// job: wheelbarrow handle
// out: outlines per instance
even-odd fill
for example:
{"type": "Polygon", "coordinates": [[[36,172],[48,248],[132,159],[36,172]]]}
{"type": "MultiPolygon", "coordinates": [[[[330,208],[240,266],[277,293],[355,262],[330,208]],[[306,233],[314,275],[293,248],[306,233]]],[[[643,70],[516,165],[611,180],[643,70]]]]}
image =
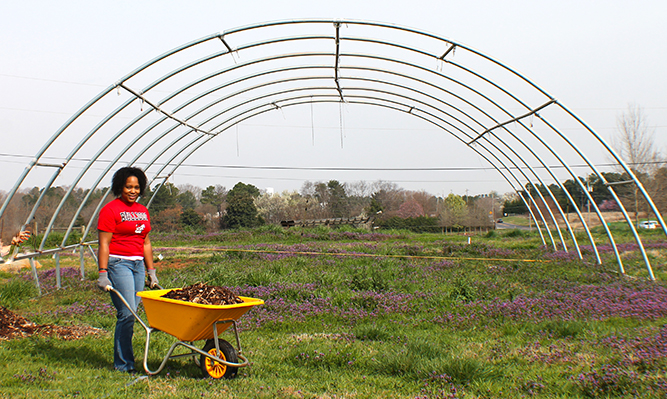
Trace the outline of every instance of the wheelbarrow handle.
{"type": "MultiPolygon", "coordinates": [[[[147,285],[147,287],[151,288],[152,289],[157,288],[161,290],[165,289],[161,286],[162,285],[157,284],[155,286],[151,286],[153,287],[147,285]]],[[[111,291],[115,289],[110,285],[106,285],[108,286],[104,287],[104,291],[111,291]]]]}
{"type": "Polygon", "coordinates": [[[122,294],[117,290],[110,285],[108,285],[104,288],[108,291],[115,293],[121,300],[139,322],[144,328],[147,332],[148,332],[150,328],[138,315],[129,304],[122,294]]]}

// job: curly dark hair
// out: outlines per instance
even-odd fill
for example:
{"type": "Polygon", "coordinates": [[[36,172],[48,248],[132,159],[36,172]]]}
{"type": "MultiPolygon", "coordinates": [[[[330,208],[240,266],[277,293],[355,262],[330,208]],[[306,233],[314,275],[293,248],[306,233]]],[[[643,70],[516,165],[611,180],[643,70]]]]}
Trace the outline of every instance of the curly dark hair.
{"type": "Polygon", "coordinates": [[[147,185],[147,178],[145,174],[142,169],[134,167],[123,167],[116,171],[113,176],[112,181],[112,192],[116,197],[120,197],[122,193],[124,185],[129,177],[133,176],[137,178],[140,186],[140,195],[143,196],[147,185]]]}

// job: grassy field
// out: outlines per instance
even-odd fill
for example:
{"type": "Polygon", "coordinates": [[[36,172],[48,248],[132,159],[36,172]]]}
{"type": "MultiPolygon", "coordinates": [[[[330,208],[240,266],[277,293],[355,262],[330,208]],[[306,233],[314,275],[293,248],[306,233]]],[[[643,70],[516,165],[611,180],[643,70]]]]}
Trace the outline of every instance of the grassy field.
{"type": "MultiPolygon", "coordinates": [[[[667,277],[664,235],[643,231],[658,282],[647,281],[643,262],[631,242],[621,243],[628,277],[618,275],[614,255],[601,244],[602,265],[596,265],[590,249],[582,245],[583,261],[571,252],[552,251],[542,245],[537,234],[510,229],[471,238],[458,235],[415,234],[399,231],[368,233],[360,230],[290,229],[268,227],[250,231],[233,231],[209,235],[184,233],[152,235],[156,255],[163,255],[158,275],[164,287],[181,287],[198,281],[228,287],[239,295],[260,298],[265,301],[240,319],[242,351],[252,363],[233,380],[207,380],[191,359],[170,360],[163,371],[155,377],[133,376],[113,371],[112,334],[115,318],[109,295],[95,288],[96,268],[91,257],[86,257],[87,278],[78,279],[78,255],[62,256],[64,288],[56,291],[52,258],[40,258],[43,295],[38,298],[29,272],[0,273],[0,304],[38,324],[82,325],[100,328],[102,333],[75,340],[38,336],[0,341],[0,397],[56,398],[65,397],[106,398],[228,397],[243,398],[504,398],[667,397],[667,277]]],[[[155,333],[150,346],[149,367],[156,369],[175,338],[167,334],[155,333]]],[[[146,333],[137,325],[134,342],[138,364],[142,356],[146,333]]]]}
{"type": "MultiPolygon", "coordinates": [[[[593,228],[597,227],[601,225],[601,221],[595,212],[590,212],[582,211],[582,218],[573,212],[564,215],[574,230],[583,230],[582,219],[585,221],[587,225],[593,228]]],[[[620,212],[603,212],[602,214],[606,223],[612,225],[626,226],[627,222],[624,215],[620,212]]],[[[505,223],[521,226],[534,226],[534,224],[528,215],[514,215],[510,216],[506,216],[502,218],[505,223]]],[[[637,221],[652,220],[656,218],[644,212],[640,212],[637,221]]],[[[565,230],[566,226],[561,217],[556,213],[554,214],[558,216],[559,227],[565,230]]],[[[633,225],[635,221],[635,215],[632,213],[628,213],[633,225]]],[[[551,226],[550,219],[548,219],[551,226]]]]}

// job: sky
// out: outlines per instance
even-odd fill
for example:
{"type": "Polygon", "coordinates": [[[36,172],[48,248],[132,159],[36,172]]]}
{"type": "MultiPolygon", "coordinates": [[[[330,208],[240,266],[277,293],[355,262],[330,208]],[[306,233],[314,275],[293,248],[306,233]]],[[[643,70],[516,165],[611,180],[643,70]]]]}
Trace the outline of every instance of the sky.
{"type": "MultiPolygon", "coordinates": [[[[667,30],[664,26],[667,1],[414,1],[395,3],[383,1],[213,1],[34,1],[0,3],[0,190],[9,190],[32,157],[70,116],[106,87],[145,62],[177,46],[222,30],[270,21],[312,18],[367,20],[404,26],[446,37],[491,56],[523,74],[567,106],[608,141],[617,133],[616,120],[632,102],[642,107],[662,151],[667,143],[667,51],[667,30]]],[[[432,149],[448,144],[418,121],[385,113],[372,113],[350,106],[331,108],[317,107],[309,112],[285,111],[239,125],[236,139],[224,150],[211,147],[190,166],[181,168],[170,181],[176,185],[191,184],[202,187],[218,183],[229,188],[240,181],[278,192],[299,189],[305,181],[391,181],[409,190],[424,190],[435,195],[505,193],[512,188],[478,159],[466,154],[441,156],[432,149]],[[444,173],[421,169],[456,166],[479,167],[478,173],[461,170],[444,173]],[[255,169],[268,166],[293,167],[319,166],[331,169],[320,171],[255,169]],[[282,134],[285,130],[313,132],[300,138],[282,134]],[[223,168],[231,165],[244,167],[240,169],[223,168]],[[374,168],[411,170],[367,170],[374,168]]]]}

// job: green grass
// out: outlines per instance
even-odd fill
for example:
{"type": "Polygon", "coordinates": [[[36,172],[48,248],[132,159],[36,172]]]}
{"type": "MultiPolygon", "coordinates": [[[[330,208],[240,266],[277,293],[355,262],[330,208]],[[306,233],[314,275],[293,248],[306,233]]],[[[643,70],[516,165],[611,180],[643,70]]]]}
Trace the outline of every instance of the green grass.
{"type": "Polygon", "coordinates": [[[38,292],[34,283],[28,280],[10,278],[0,288],[0,303],[7,307],[13,307],[26,300],[26,299],[34,297],[38,292]]]}
{"type": "MultiPolygon", "coordinates": [[[[666,361],[663,355],[630,364],[637,352],[633,342],[649,342],[664,331],[667,313],[645,318],[640,312],[597,317],[604,305],[615,309],[613,302],[593,303],[604,295],[619,299],[628,290],[660,299],[667,293],[663,280],[648,284],[640,278],[618,278],[613,258],[605,254],[603,266],[573,258],[552,260],[536,234],[510,235],[503,230],[487,237],[475,235],[467,246],[465,236],[392,232],[371,235],[355,230],[305,229],[284,230],[266,227],[251,231],[233,231],[209,237],[187,238],[186,234],[153,236],[153,246],[163,248],[167,258],[158,264],[160,281],[164,287],[178,287],[200,281],[229,287],[243,295],[258,296],[267,302],[241,318],[241,344],[251,366],[241,369],[236,380],[207,380],[191,359],[169,360],[163,372],[151,378],[132,377],[112,370],[113,331],[115,319],[108,295],[95,289],[95,266],[88,256],[86,280],[64,279],[65,289],[54,290],[43,280],[44,295],[39,299],[28,274],[1,274],[0,304],[36,322],[63,325],[87,325],[103,329],[101,334],[71,341],[51,337],[35,336],[0,342],[0,397],[58,398],[63,397],[119,398],[123,397],[342,398],[514,398],[518,397],[559,398],[611,397],[617,396],[664,397],[666,361]],[[495,313],[487,311],[502,303],[519,310],[495,313]],[[596,312],[575,314],[580,305],[590,302],[596,312]],[[206,251],[167,250],[187,246],[206,251]],[[587,295],[588,290],[601,290],[602,294],[587,295]],[[322,255],[284,254],[289,251],[322,255]],[[567,306],[566,314],[552,313],[567,306]],[[610,344],[625,341],[627,348],[610,344]]],[[[150,340],[149,367],[156,370],[175,338],[157,331],[150,340]]],[[[146,337],[143,329],[136,326],[134,343],[139,369],[146,337]]],[[[641,262],[635,253],[625,253],[628,268],[639,273],[641,262]]],[[[78,268],[78,255],[61,258],[62,266],[78,268]]],[[[43,271],[54,267],[50,258],[43,258],[43,271]]],[[[656,249],[652,257],[664,257],[664,250],[656,249]]],[[[648,348],[662,354],[659,342],[648,348]]],[[[659,263],[654,264],[659,275],[666,273],[659,263]]],[[[233,336],[227,331],[222,336],[233,343],[233,336]]]]}

